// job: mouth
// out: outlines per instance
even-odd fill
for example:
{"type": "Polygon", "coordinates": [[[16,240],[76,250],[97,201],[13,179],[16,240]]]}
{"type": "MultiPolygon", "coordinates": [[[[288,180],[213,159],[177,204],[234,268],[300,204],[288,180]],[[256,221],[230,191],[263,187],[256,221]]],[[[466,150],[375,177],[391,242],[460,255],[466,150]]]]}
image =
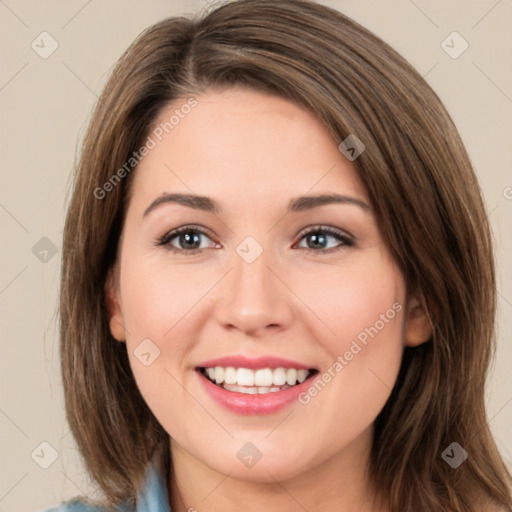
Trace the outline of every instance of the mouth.
{"type": "Polygon", "coordinates": [[[198,367],[197,370],[203,377],[216,386],[226,391],[251,395],[263,395],[271,393],[277,393],[299,385],[311,378],[319,371],[315,369],[291,368],[278,367],[274,368],[269,367],[256,369],[229,366],[225,367],[220,366],[210,367],[198,367]]]}
{"type": "Polygon", "coordinates": [[[209,398],[214,402],[230,412],[240,415],[262,415],[276,412],[296,402],[300,394],[307,390],[318,373],[318,369],[299,363],[278,358],[268,357],[255,359],[233,356],[214,360],[206,361],[195,367],[201,385],[209,398]]]}

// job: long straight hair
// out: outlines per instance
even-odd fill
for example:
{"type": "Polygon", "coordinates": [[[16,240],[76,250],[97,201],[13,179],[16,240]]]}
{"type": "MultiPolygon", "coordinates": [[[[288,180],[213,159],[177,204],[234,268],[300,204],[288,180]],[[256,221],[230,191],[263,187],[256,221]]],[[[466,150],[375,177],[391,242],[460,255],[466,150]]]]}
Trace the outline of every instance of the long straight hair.
{"type": "Polygon", "coordinates": [[[115,260],[135,167],[114,183],[112,177],[142,145],[154,120],[170,102],[209,90],[241,86],[274,94],[307,108],[323,122],[337,144],[354,133],[367,148],[353,163],[369,194],[384,239],[404,275],[408,290],[420,294],[433,321],[432,339],[416,348],[406,348],[393,392],[377,418],[369,469],[372,482],[396,512],[481,512],[484,502],[512,508],[511,475],[501,458],[487,423],[483,391],[495,344],[496,283],[490,231],[477,179],[456,127],[436,94],[413,68],[385,42],[338,11],[306,0],[242,0],[225,4],[197,17],[170,17],[145,30],[127,50],[116,65],[92,115],[74,177],[74,185],[64,228],[60,301],[61,362],[67,418],[90,475],[103,488],[108,506],[133,501],[142,485],[145,469],[157,450],[169,450],[169,437],[142,399],[130,368],[125,345],[114,340],[109,331],[105,294],[105,279],[115,260]],[[456,470],[442,459],[442,451],[455,441],[470,455],[456,470]]]}

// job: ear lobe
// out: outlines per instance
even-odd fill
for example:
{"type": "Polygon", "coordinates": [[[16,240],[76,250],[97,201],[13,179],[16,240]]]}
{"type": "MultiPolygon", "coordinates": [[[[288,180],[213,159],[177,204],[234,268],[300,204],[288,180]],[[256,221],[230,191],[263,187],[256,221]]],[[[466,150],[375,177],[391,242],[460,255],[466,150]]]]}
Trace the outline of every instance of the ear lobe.
{"type": "Polygon", "coordinates": [[[114,338],[119,341],[125,341],[126,337],[124,326],[123,317],[120,302],[120,296],[118,282],[118,275],[117,264],[108,271],[105,283],[105,294],[110,331],[114,338]]]}
{"type": "Polygon", "coordinates": [[[431,338],[433,329],[432,323],[426,307],[424,303],[420,302],[416,296],[412,295],[409,300],[406,311],[406,316],[404,330],[404,341],[406,346],[413,347],[418,346],[427,341],[431,338]]]}

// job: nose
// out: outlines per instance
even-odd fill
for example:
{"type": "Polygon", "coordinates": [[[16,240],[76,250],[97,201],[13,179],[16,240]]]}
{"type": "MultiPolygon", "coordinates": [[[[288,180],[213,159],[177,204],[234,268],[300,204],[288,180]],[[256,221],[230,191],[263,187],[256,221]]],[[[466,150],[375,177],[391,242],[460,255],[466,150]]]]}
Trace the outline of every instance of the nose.
{"type": "Polygon", "coordinates": [[[291,324],[293,317],[293,306],[292,301],[293,295],[287,287],[285,276],[281,274],[277,265],[272,263],[265,250],[254,262],[249,263],[235,253],[233,259],[234,268],[229,273],[223,281],[219,290],[220,296],[216,306],[216,313],[217,321],[227,330],[238,330],[253,337],[261,337],[271,332],[279,332],[285,329],[291,324]]]}

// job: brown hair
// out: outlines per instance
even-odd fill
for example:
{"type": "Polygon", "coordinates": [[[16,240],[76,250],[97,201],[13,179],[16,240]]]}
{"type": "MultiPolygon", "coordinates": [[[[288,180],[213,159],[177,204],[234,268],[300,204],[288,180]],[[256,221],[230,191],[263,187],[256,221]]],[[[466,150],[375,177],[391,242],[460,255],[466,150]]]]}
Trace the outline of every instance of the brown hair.
{"type": "Polygon", "coordinates": [[[172,17],[145,30],[120,58],[100,98],[83,141],[64,229],[60,313],[61,359],[67,418],[90,475],[100,484],[110,504],[135,500],[147,465],[157,449],[168,450],[168,436],[142,399],[130,369],[125,344],[115,341],[109,330],[104,289],[106,276],[114,262],[134,170],[98,198],[98,193],[141,145],[157,115],[172,101],[211,89],[240,85],[281,96],[311,110],[325,125],[337,143],[354,133],[367,148],[353,163],[370,196],[385,241],[404,274],[408,289],[420,293],[433,320],[432,339],[417,348],[406,348],[396,386],[376,421],[369,471],[373,482],[395,511],[480,511],[483,500],[512,508],[511,477],[496,448],[486,420],[484,386],[494,347],[494,326],[496,299],[495,274],[489,227],[475,173],[454,124],[439,99],[419,74],[386,43],[341,13],[307,0],[242,0],[225,4],[198,18],[172,17]],[[455,440],[470,456],[459,468],[453,470],[440,455],[455,440]]]}

